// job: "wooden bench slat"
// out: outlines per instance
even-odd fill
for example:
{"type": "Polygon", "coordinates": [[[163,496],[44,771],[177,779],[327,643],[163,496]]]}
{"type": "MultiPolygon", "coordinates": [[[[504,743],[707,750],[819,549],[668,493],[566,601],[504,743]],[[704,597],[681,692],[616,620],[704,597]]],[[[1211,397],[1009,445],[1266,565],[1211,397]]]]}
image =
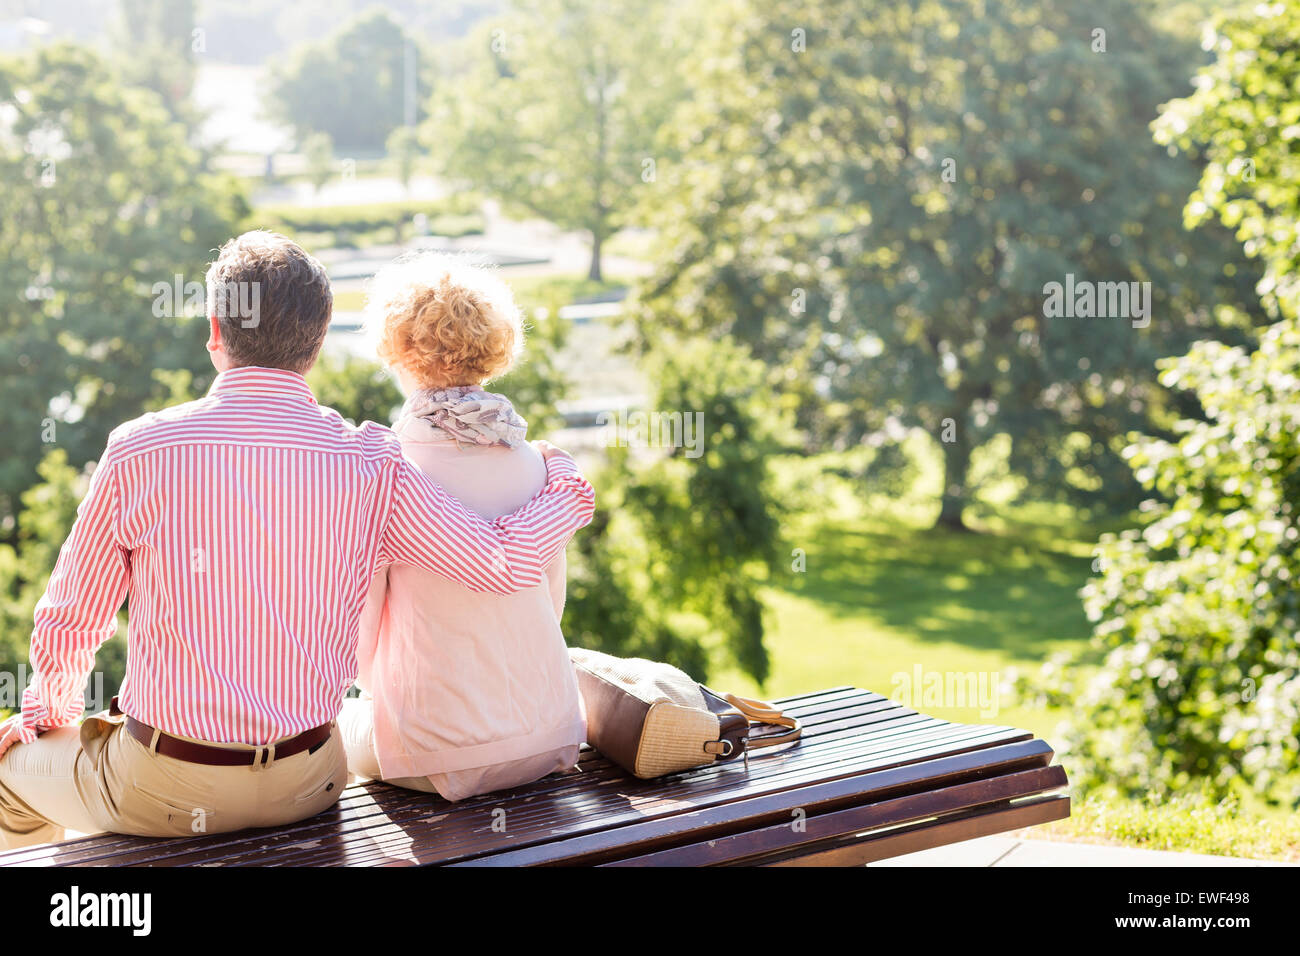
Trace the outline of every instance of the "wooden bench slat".
{"type": "MultiPolygon", "coordinates": [[[[803,822],[802,842],[812,843],[928,819],[998,803],[1008,803],[1011,799],[1056,790],[1066,785],[1064,770],[1058,766],[1047,766],[959,784],[806,817],[803,822]]],[[[792,820],[725,836],[721,836],[600,864],[604,866],[701,866],[740,861],[789,848],[792,820]]]]}
{"type": "Polygon", "coordinates": [[[1066,795],[1049,795],[992,812],[974,813],[901,828],[864,842],[843,839],[822,847],[799,847],[758,860],[745,861],[737,865],[782,866],[857,866],[887,858],[1066,818],[1070,812],[1070,798],[1066,795]]]}
{"type": "Polygon", "coordinates": [[[928,762],[886,767],[796,789],[757,794],[745,800],[701,808],[691,814],[664,820],[647,820],[617,829],[601,830],[595,836],[550,843],[486,856],[456,865],[535,865],[545,863],[589,863],[672,844],[697,834],[711,839],[739,829],[774,824],[788,826],[793,810],[802,809],[809,817],[859,803],[867,796],[872,804],[923,786],[923,794],[937,786],[966,781],[983,774],[1002,775],[1028,769],[1041,769],[1051,752],[1041,741],[1025,741],[983,750],[947,755],[928,762]]]}
{"type": "MultiPolygon", "coordinates": [[[[485,813],[471,815],[421,794],[425,802],[398,816],[373,797],[365,809],[380,826],[361,829],[331,813],[318,818],[314,833],[259,831],[237,848],[223,847],[224,852],[199,851],[203,859],[191,861],[173,850],[167,863],[203,862],[208,865],[259,862],[258,856],[269,855],[272,863],[315,863],[343,851],[342,861],[362,862],[351,849],[359,845],[374,862],[388,862],[394,851],[414,849],[412,856],[426,862],[429,856],[415,844],[421,824],[440,824],[436,839],[438,861],[447,858],[453,850],[464,856],[467,840],[473,853],[483,851],[473,846],[485,838],[489,820],[485,813]],[[297,854],[304,844],[313,851],[308,859],[297,854]]],[[[666,807],[680,811],[708,801],[718,791],[717,799],[736,800],[763,783],[768,790],[793,786],[827,776],[826,765],[811,762],[808,750],[802,754],[805,766],[777,767],[773,756],[753,763],[749,777],[739,789],[719,772],[713,786],[706,788],[689,780],[676,781],[666,794],[645,794],[627,819],[639,820],[666,807]],[[775,782],[763,778],[775,775],[775,782]]],[[[864,759],[877,766],[972,745],[960,741],[975,737],[975,743],[986,742],[998,732],[982,728],[962,728],[955,726],[927,728],[929,748],[917,755],[918,741],[900,744],[895,740],[854,755],[850,763],[845,755],[833,754],[833,769],[842,775],[860,771],[864,759]]],[[[599,814],[600,825],[613,825],[607,809],[627,805],[623,790],[637,784],[623,777],[597,799],[568,800],[566,806],[570,816],[586,823],[599,814]]],[[[521,814],[519,805],[503,800],[511,825],[508,835],[494,835],[490,842],[511,844],[519,833],[534,839],[550,839],[573,831],[555,819],[539,825],[528,819],[528,808],[521,814]]],[[[163,862],[148,842],[149,852],[149,863],[163,862]]],[[[848,745],[863,749],[860,742],[849,741],[848,745]]]]}

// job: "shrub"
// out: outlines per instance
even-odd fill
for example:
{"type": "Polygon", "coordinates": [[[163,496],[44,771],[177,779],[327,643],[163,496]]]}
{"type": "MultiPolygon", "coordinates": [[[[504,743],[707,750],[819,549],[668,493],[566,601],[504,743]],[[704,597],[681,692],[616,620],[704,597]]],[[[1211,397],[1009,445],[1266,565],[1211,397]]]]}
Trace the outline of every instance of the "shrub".
{"type": "Polygon", "coordinates": [[[1195,392],[1208,420],[1184,422],[1177,442],[1140,438],[1125,453],[1142,485],[1161,496],[1143,506],[1151,519],[1140,529],[1103,537],[1098,550],[1098,575],[1083,591],[1098,643],[1108,649],[1101,669],[1084,688],[1055,684],[1079,718],[1065,733],[1083,776],[1076,783],[1112,783],[1128,792],[1171,793],[1195,783],[1222,797],[1244,787],[1272,800],[1295,801],[1300,795],[1300,754],[1295,731],[1300,724],[1300,593],[1296,586],[1300,566],[1300,332],[1292,320],[1267,329],[1256,352],[1201,342],[1187,356],[1162,362],[1161,383],[1195,392]]]}
{"type": "Polygon", "coordinates": [[[1072,686],[1069,670],[1048,685],[1078,716],[1066,735],[1076,758],[1076,784],[1110,783],[1127,792],[1147,791],[1159,797],[1192,786],[1216,796],[1248,789],[1271,801],[1300,803],[1300,588],[1300,324],[1300,253],[1295,224],[1300,218],[1300,163],[1294,145],[1300,133],[1300,8],[1276,2],[1218,16],[1205,41],[1217,59],[1200,73],[1193,96],[1169,104],[1155,131],[1158,139],[1176,148],[1200,150],[1206,162],[1201,181],[1184,214],[1190,226],[1216,215],[1266,267],[1258,289],[1268,313],[1281,320],[1263,332],[1256,351],[1203,341],[1182,358],[1161,361],[1161,384],[1195,394],[1203,417],[1179,421],[1176,442],[1136,437],[1125,453],[1139,481],[1160,497],[1144,504],[1147,520],[1141,529],[1102,538],[1096,567],[1101,573],[1083,592],[1104,658],[1099,674],[1082,690],[1072,686]]]}

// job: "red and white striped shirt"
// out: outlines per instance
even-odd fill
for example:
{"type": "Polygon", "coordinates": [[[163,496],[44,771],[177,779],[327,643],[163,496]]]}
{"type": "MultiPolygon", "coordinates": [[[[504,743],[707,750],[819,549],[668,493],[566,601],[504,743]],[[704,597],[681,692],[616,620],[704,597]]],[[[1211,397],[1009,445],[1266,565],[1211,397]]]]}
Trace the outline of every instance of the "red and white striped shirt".
{"type": "Polygon", "coordinates": [[[38,731],[74,723],[83,712],[83,691],[99,646],[112,635],[123,598],[129,595],[128,664],[118,700],[123,711],[164,731],[204,740],[260,745],[332,721],[357,673],[358,619],[375,570],[396,562],[422,567],[476,590],[508,593],[537,585],[549,563],[593,514],[594,492],[566,454],[547,457],[547,486],[521,510],[490,523],[468,510],[403,457],[395,435],[378,425],[349,426],[336,411],[318,406],[302,375],[280,370],[246,367],[222,372],[205,398],[144,416],[113,431],[36,613],[29,658],[36,676],[24,694],[19,739],[30,742],[38,731]]]}

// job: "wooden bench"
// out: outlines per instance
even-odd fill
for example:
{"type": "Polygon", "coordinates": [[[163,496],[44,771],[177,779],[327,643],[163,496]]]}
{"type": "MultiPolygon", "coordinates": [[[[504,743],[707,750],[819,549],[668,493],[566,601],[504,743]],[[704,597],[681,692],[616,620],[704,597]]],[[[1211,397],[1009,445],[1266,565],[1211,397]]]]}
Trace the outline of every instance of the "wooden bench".
{"type": "Polygon", "coordinates": [[[999,726],[957,724],[926,716],[869,691],[844,686],[780,701],[804,723],[804,739],[782,751],[651,781],[636,780],[586,748],[577,772],[552,776],[526,787],[451,804],[432,796],[373,782],[347,787],[335,809],[289,827],[163,839],[102,835],[0,854],[0,865],[72,866],[433,865],[852,865],[1069,816],[1067,778],[1048,745],[1025,731],[999,726]]]}

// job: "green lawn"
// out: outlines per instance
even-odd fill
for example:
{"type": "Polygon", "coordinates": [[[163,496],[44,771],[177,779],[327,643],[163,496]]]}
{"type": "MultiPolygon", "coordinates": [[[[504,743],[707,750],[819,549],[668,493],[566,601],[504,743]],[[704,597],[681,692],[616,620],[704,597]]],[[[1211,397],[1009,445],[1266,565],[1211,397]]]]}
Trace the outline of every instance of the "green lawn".
{"type": "Polygon", "coordinates": [[[1213,803],[1191,797],[1164,803],[1126,800],[1102,794],[1091,794],[1073,800],[1071,817],[1018,832],[1026,837],[1064,841],[1131,846],[1146,849],[1198,853],[1300,863],[1300,816],[1281,808],[1246,808],[1231,802],[1213,803]]]}
{"type": "Polygon", "coordinates": [[[914,696],[913,705],[943,719],[963,722],[1007,724],[1028,729],[1050,740],[1061,714],[1015,701],[1010,686],[1017,672],[1036,670],[1051,655],[1086,643],[1090,630],[1077,594],[1090,573],[1089,541],[1075,537],[1043,538],[1027,531],[972,534],[925,530],[903,524],[890,527],[865,517],[838,517],[792,535],[792,544],[806,551],[806,571],[783,569],[766,592],[770,612],[767,622],[772,673],[762,688],[732,669],[713,676],[712,683],[739,691],[779,696],[849,683],[888,695],[905,692],[920,668],[923,682],[933,673],[975,674],[989,693],[982,703],[946,698],[937,706],[914,696]]]}
{"type": "Polygon", "coordinates": [[[527,309],[563,307],[576,302],[597,300],[627,288],[632,284],[630,280],[618,277],[608,277],[598,281],[579,275],[560,274],[515,276],[503,272],[502,277],[510,285],[519,304],[527,309]]]}

